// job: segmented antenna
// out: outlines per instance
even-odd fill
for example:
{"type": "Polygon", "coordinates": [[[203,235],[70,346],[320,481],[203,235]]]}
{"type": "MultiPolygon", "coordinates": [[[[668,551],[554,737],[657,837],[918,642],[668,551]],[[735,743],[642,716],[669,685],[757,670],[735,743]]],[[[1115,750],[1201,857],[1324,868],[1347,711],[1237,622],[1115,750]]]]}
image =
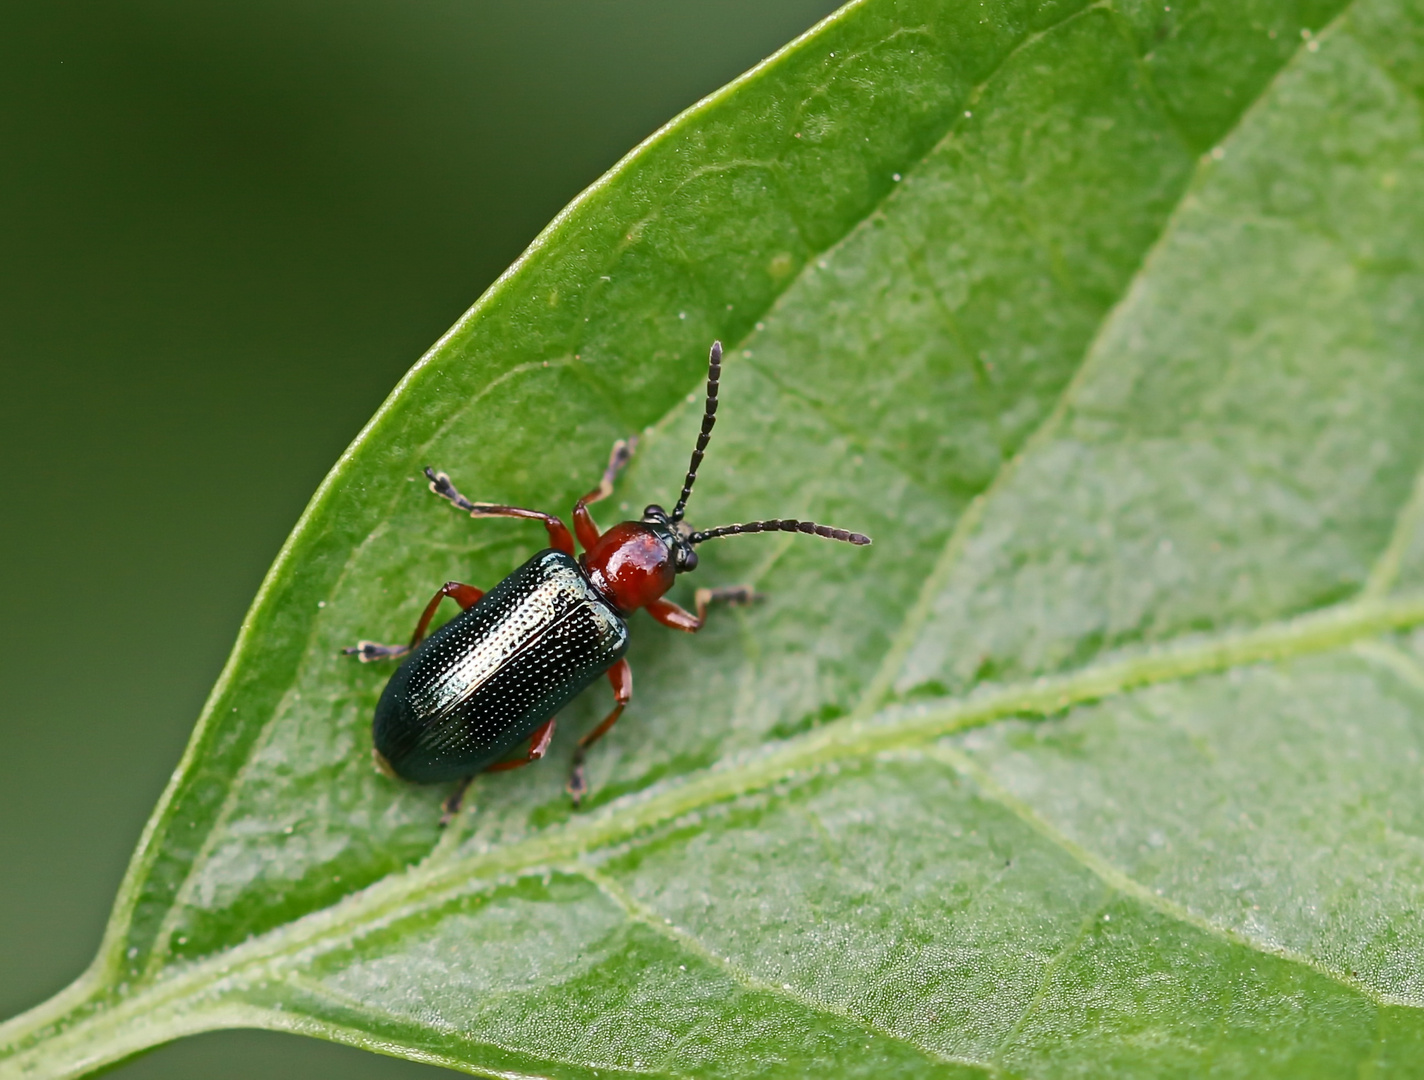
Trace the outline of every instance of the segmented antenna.
{"type": "Polygon", "coordinates": [[[709,442],[716,418],[722,348],[720,341],[713,341],[710,352],[705,405],[701,428],[681,494],[669,518],[674,523],[681,521],[694,484],[697,472],[709,442]]]}
{"type": "Polygon", "coordinates": [[[691,533],[687,541],[694,545],[713,538],[748,533],[785,531],[805,533],[860,546],[872,544],[871,539],[866,535],[811,522],[785,519],[752,522],[743,524],[734,524],[691,533]]]}

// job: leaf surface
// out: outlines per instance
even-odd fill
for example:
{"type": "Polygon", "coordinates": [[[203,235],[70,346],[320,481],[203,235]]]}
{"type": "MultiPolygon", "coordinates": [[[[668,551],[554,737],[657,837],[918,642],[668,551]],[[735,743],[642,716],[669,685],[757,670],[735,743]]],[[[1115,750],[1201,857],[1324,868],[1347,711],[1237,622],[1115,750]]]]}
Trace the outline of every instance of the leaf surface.
{"type": "Polygon", "coordinates": [[[76,1075],[170,1037],[231,1024],[297,1030],[474,1072],[563,1076],[1408,1074],[1424,1059],[1424,805],[1417,780],[1424,734],[1424,224],[1424,8],[1418,1],[944,4],[862,0],[659,132],[574,204],[406,378],[320,489],[262,589],[186,755],[139,848],[96,966],[73,989],[0,1029],[0,1075],[76,1075]],[[563,713],[551,756],[535,768],[481,778],[457,825],[437,830],[439,791],[390,782],[370,769],[368,719],[387,674],[338,655],[358,638],[401,639],[441,580],[491,585],[543,544],[532,525],[460,518],[426,492],[420,466],[442,467],[474,498],[558,510],[592,485],[612,440],[639,431],[643,442],[603,521],[673,497],[696,429],[704,350],[714,336],[729,344],[717,434],[690,510],[695,525],[789,515],[870,532],[868,551],[780,534],[707,545],[698,584],[754,583],[768,598],[685,637],[634,617],[635,704],[591,758],[592,804],[575,815],[561,790],[574,739],[609,707],[601,685],[563,713]]]}

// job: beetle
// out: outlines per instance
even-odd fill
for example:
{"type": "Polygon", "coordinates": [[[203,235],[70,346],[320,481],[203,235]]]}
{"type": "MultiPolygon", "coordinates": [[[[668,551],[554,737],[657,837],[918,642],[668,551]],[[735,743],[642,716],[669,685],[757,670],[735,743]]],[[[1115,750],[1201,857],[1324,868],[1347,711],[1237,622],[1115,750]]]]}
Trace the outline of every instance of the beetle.
{"type": "Polygon", "coordinates": [[[800,532],[862,546],[872,543],[864,534],[798,520],[765,520],[695,531],[682,520],[716,420],[722,349],[715,341],[710,350],[704,415],[681,493],[671,513],[655,503],[646,507],[640,521],[626,521],[600,533],[587,507],[611,495],[616,477],[630,459],[636,439],[616,442],[599,485],[579,499],[573,508],[574,537],[560,518],[533,509],[471,501],[459,492],[445,473],[425,468],[431,491],[473,517],[508,517],[538,520],[546,527],[550,543],[488,592],[466,583],[447,581],[426,605],[408,644],[395,646],[363,641],[343,651],[365,662],[404,657],[404,661],[383,690],[373,721],[373,757],[382,773],[420,783],[459,781],[443,808],[442,825],[452,820],[475,774],[516,768],[542,758],[551,741],[557,712],[603,674],[611,682],[616,704],[602,721],[578,741],[567,789],[576,808],[589,790],[583,761],[588,749],[615,724],[632,698],[632,673],[625,656],[629,641],[627,618],[640,607],[665,626],[693,633],[702,628],[711,603],[748,603],[758,596],[747,586],[697,589],[694,614],[663,597],[678,576],[698,567],[697,545],[713,538],[761,532],[800,532]],[[456,601],[463,611],[427,637],[430,622],[446,596],[456,601]],[[507,756],[527,738],[528,752],[511,760],[507,756]],[[575,558],[574,535],[585,551],[575,558]]]}

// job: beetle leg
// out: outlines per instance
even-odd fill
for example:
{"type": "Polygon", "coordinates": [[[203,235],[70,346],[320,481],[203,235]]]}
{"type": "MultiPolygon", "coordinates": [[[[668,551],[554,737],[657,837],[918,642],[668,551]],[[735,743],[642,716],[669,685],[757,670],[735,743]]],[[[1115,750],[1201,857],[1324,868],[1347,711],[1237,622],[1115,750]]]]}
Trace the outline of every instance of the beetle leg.
{"type": "Polygon", "coordinates": [[[384,645],[369,641],[361,641],[355,646],[342,650],[346,655],[357,655],[363,663],[377,660],[402,656],[410,652],[424,637],[429,624],[442,600],[447,596],[453,597],[463,610],[467,610],[480,600],[484,590],[464,583],[448,581],[435,594],[424,610],[409,643],[403,646],[384,645]]]}
{"type": "Polygon", "coordinates": [[[507,517],[540,520],[546,528],[551,546],[571,556],[575,554],[573,539],[567,527],[560,518],[535,510],[500,504],[473,502],[455,489],[447,474],[426,467],[425,474],[430,481],[430,490],[473,517],[507,517]]]}
{"type": "Polygon", "coordinates": [[[347,647],[342,650],[343,655],[356,655],[364,663],[403,656],[410,651],[410,647],[406,645],[389,645],[367,640],[360,640],[355,646],[347,647]]]}
{"type": "Polygon", "coordinates": [[[765,598],[763,594],[756,593],[753,587],[744,585],[713,588],[699,588],[695,593],[694,599],[697,616],[699,623],[705,623],[707,608],[713,601],[735,605],[747,605],[765,598]]]}
{"type": "Polygon", "coordinates": [[[438,825],[443,828],[451,823],[458,814],[464,798],[475,777],[471,775],[460,779],[452,792],[442,803],[442,815],[438,825]]]}
{"type": "Polygon", "coordinates": [[[598,726],[579,740],[575,752],[573,766],[566,786],[576,809],[588,790],[584,761],[586,750],[606,733],[615,724],[630,701],[632,694],[632,677],[631,668],[626,659],[621,659],[608,670],[607,674],[615,695],[615,707],[598,726]]]}
{"type": "Polygon", "coordinates": [[[412,649],[424,638],[430,622],[443,599],[447,596],[453,597],[462,610],[468,610],[483,597],[483,590],[467,584],[453,581],[448,581],[436,592],[424,610],[413,634],[408,648],[412,649]]]}
{"type": "Polygon", "coordinates": [[[763,598],[749,586],[732,586],[712,589],[704,588],[697,590],[695,596],[696,615],[687,611],[671,601],[661,598],[645,606],[652,618],[669,627],[689,632],[697,632],[705,624],[707,608],[711,603],[720,602],[735,604],[747,604],[763,598]]]}
{"type": "Polygon", "coordinates": [[[589,492],[579,499],[573,511],[574,529],[580,543],[586,551],[592,549],[600,537],[600,532],[587,509],[588,505],[608,497],[612,494],[616,477],[629,461],[637,443],[637,436],[618,440],[613,445],[607,465],[598,487],[589,492]]]}
{"type": "Polygon", "coordinates": [[[505,771],[522,767],[543,757],[552,739],[556,719],[551,718],[533,732],[527,757],[499,762],[485,768],[486,772],[505,771]]]}
{"type": "MultiPolygon", "coordinates": [[[[555,720],[551,718],[538,728],[532,735],[528,755],[524,758],[498,763],[487,768],[486,772],[502,771],[523,766],[544,756],[553,735],[555,720]]],[[[443,827],[449,824],[459,812],[463,799],[475,777],[471,775],[461,779],[452,793],[442,804],[442,815],[439,824],[443,827]]]]}

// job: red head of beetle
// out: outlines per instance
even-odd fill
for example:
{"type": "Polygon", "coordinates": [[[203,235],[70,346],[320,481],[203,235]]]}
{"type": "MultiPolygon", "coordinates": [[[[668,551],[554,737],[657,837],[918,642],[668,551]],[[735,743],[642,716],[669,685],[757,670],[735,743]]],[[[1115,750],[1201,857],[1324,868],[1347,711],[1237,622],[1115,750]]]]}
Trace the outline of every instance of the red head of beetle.
{"type": "Polygon", "coordinates": [[[661,597],[672,587],[676,574],[696,569],[698,557],[689,540],[691,530],[673,523],[664,509],[656,504],[648,506],[641,521],[626,521],[610,528],[580,560],[591,581],[624,613],[646,606],[661,597]]]}

